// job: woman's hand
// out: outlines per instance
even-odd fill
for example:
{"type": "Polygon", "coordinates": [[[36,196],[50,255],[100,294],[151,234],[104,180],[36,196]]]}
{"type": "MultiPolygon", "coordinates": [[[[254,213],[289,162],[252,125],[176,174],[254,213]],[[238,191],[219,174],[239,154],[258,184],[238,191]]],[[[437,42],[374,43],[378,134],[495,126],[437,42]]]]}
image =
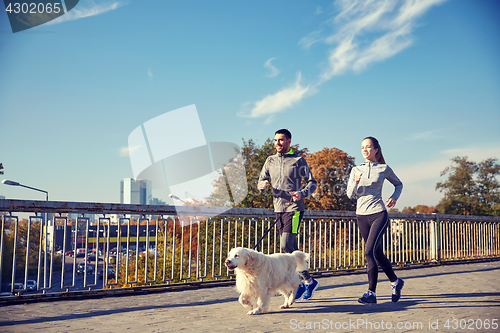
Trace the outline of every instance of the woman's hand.
{"type": "Polygon", "coordinates": [[[361,178],[362,174],[357,175],[355,176],[355,180],[356,184],[358,184],[361,178]]]}
{"type": "Polygon", "coordinates": [[[391,208],[395,206],[396,202],[396,200],[392,198],[389,198],[386,202],[386,206],[389,208],[391,208]]]}

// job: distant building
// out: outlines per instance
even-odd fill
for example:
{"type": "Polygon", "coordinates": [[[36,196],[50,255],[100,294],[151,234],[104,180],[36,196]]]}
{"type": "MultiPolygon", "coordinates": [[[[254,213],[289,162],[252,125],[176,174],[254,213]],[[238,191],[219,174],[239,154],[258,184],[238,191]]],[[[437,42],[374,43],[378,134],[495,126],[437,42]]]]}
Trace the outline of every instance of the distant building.
{"type": "MultiPolygon", "coordinates": [[[[0,216],[4,215],[8,215],[8,213],[6,212],[0,212],[0,216]]],[[[0,194],[0,200],[7,198],[5,196],[1,196],[0,194]]]]}
{"type": "Polygon", "coordinates": [[[149,203],[152,205],[166,205],[166,202],[165,202],[160,199],[156,198],[152,198],[151,202],[149,203]]]}
{"type": "Polygon", "coordinates": [[[152,182],[147,180],[128,178],[126,178],[121,181],[120,190],[120,204],[141,204],[146,205],[151,204],[152,196],[152,182]]]}

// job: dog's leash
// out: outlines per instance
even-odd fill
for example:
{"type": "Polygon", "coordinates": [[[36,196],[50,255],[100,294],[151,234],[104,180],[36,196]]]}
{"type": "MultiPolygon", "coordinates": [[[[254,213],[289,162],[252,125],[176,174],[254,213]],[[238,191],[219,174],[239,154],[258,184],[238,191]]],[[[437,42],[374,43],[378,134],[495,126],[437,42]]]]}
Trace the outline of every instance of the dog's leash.
{"type": "MultiPolygon", "coordinates": [[[[280,216],[266,232],[259,240],[252,249],[253,250],[255,250],[258,246],[271,230],[277,223],[278,221],[282,219],[283,214],[280,214],[280,216]]],[[[292,197],[291,197],[289,202],[288,204],[289,206],[292,202],[292,197]]]]}
{"type": "Polygon", "coordinates": [[[281,218],[282,215],[280,215],[280,218],[276,220],[273,224],[260,239],[255,245],[252,249],[253,250],[255,250],[258,246],[271,230],[281,218]]]}

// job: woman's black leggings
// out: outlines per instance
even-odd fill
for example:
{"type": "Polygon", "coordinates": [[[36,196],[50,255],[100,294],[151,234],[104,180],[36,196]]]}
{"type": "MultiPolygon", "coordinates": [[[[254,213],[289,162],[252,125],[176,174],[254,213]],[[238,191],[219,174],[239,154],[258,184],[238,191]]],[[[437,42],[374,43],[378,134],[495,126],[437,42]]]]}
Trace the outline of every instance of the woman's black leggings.
{"type": "Polygon", "coordinates": [[[369,215],[357,215],[358,227],[366,245],[365,251],[365,255],[367,262],[367,271],[369,283],[369,290],[375,292],[378,278],[378,270],[377,261],[391,282],[397,281],[397,277],[392,268],[392,264],[385,255],[381,244],[383,236],[389,225],[389,221],[387,211],[381,212],[369,215]]]}

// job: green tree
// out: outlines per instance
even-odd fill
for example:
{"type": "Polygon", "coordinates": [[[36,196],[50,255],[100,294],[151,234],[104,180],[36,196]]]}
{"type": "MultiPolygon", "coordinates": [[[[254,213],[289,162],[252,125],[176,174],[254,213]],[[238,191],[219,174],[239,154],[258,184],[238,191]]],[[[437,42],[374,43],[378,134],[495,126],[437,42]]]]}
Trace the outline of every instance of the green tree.
{"type": "MultiPolygon", "coordinates": [[[[268,190],[261,192],[258,189],[257,184],[261,170],[268,156],[276,153],[273,139],[269,138],[260,147],[251,139],[247,141],[243,140],[243,145],[241,151],[246,174],[246,185],[248,189],[248,195],[235,207],[242,208],[273,208],[273,201],[272,192],[268,190]]],[[[214,181],[214,191],[206,200],[208,205],[217,207],[230,206],[226,193],[231,193],[225,177],[222,176],[214,181]]],[[[299,147],[299,143],[290,146],[298,155],[303,156],[307,155],[308,149],[299,147]]],[[[239,172],[239,169],[230,164],[224,171],[226,175],[239,172]]],[[[233,175],[232,179],[238,179],[240,175],[233,175]]],[[[239,184],[231,184],[234,186],[239,184]]]]}
{"type": "MultiPolygon", "coordinates": [[[[26,257],[28,254],[28,277],[37,274],[37,270],[39,258],[40,234],[41,222],[32,222],[29,231],[29,236],[30,244],[29,251],[27,254],[28,226],[29,221],[24,219],[17,222],[17,237],[14,239],[16,235],[16,222],[7,218],[4,225],[3,242],[3,248],[0,254],[2,257],[2,282],[10,282],[12,278],[14,243],[16,246],[16,258],[15,267],[16,271],[15,278],[18,279],[24,277],[26,265],[26,257]]],[[[60,271],[62,263],[60,256],[55,256],[53,270],[60,271]]],[[[51,255],[47,252],[48,264],[50,268],[51,255]]],[[[43,270],[43,264],[41,268],[43,270]]]]}
{"type": "MultiPolygon", "coordinates": [[[[349,156],[344,152],[335,148],[325,148],[318,152],[310,154],[307,148],[300,148],[299,143],[290,147],[299,155],[304,157],[307,161],[319,186],[313,196],[306,199],[306,208],[320,210],[351,210],[355,209],[355,203],[348,199],[344,192],[351,168],[355,165],[354,158],[349,156]]],[[[246,173],[246,184],[248,188],[248,195],[236,207],[245,208],[273,208],[273,199],[271,191],[259,192],[257,184],[261,170],[268,156],[276,153],[273,140],[269,137],[262,146],[258,146],[253,140],[243,141],[243,146],[241,150],[246,173]]],[[[230,191],[224,177],[219,177],[214,183],[214,191],[207,201],[210,206],[228,206],[226,193],[230,191]]],[[[238,172],[230,167],[225,169],[225,173],[238,172]]]]}
{"type": "Polygon", "coordinates": [[[497,178],[500,174],[500,166],[493,157],[478,163],[468,160],[468,156],[460,157],[457,156],[452,159],[453,164],[441,172],[441,176],[448,174],[448,179],[443,182],[438,182],[435,189],[444,192],[444,197],[436,207],[439,213],[450,214],[475,215],[485,215],[500,216],[500,185],[497,178]]]}
{"type": "MultiPolygon", "coordinates": [[[[247,141],[243,140],[243,146],[241,150],[246,173],[246,178],[248,190],[248,194],[243,201],[238,204],[237,207],[244,208],[272,208],[272,194],[268,191],[260,192],[257,187],[257,183],[261,169],[268,156],[275,153],[274,145],[272,139],[267,139],[262,146],[259,146],[251,139],[247,141]]],[[[222,176],[214,181],[214,192],[206,199],[209,205],[218,207],[227,206],[225,193],[230,192],[225,177],[222,176]]],[[[225,169],[225,172],[237,172],[230,167],[225,169]]]]}

